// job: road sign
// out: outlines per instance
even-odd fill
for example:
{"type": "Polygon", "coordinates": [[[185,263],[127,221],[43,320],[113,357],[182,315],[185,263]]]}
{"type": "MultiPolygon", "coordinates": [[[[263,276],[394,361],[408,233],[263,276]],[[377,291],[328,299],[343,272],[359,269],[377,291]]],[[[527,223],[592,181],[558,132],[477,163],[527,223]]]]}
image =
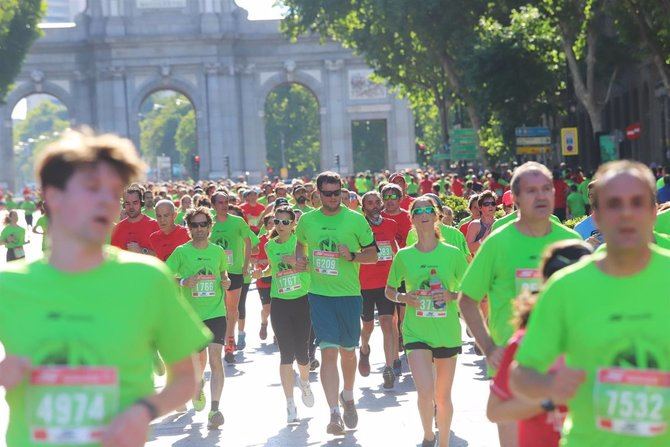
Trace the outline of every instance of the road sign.
{"type": "Polygon", "coordinates": [[[478,138],[475,129],[469,128],[463,129],[455,129],[451,131],[450,138],[450,160],[473,160],[478,158],[478,138]]]}
{"type": "Polygon", "coordinates": [[[519,155],[537,155],[545,153],[550,153],[551,149],[551,146],[518,146],[515,152],[519,155]]]}
{"type": "Polygon", "coordinates": [[[601,157],[601,162],[604,163],[609,161],[613,161],[618,159],[618,147],[615,135],[605,134],[607,135],[599,135],[599,142],[601,157]]]}
{"type": "Polygon", "coordinates": [[[574,128],[565,128],[561,129],[561,138],[562,156],[573,156],[578,155],[579,151],[578,138],[578,129],[573,127],[574,128]]]}
{"type": "Polygon", "coordinates": [[[551,145],[551,136],[544,136],[542,137],[516,137],[516,146],[540,146],[551,145]]]}
{"type": "Polygon", "coordinates": [[[551,136],[551,130],[545,127],[520,127],[515,129],[515,137],[544,137],[551,136]]]}
{"type": "Polygon", "coordinates": [[[641,134],[641,126],[639,122],[638,123],[634,123],[626,127],[626,138],[629,140],[637,140],[640,138],[641,134]]]}
{"type": "Polygon", "coordinates": [[[284,167],[280,168],[280,176],[283,180],[284,179],[288,178],[288,169],[284,167]]]}
{"type": "Polygon", "coordinates": [[[449,159],[449,153],[436,153],[438,154],[434,154],[432,157],[434,161],[440,161],[449,159]]]}

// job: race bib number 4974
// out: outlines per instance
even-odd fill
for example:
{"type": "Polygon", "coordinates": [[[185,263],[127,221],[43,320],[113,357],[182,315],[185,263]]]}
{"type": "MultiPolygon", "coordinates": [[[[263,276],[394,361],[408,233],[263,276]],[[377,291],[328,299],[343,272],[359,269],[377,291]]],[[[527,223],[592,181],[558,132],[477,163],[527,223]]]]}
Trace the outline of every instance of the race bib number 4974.
{"type": "Polygon", "coordinates": [[[594,396],[597,428],[604,431],[632,436],[653,437],[666,434],[670,418],[670,372],[616,368],[605,368],[597,371],[594,396]]]}
{"type": "Polygon", "coordinates": [[[27,421],[32,441],[39,444],[78,445],[100,442],[104,429],[118,412],[119,406],[119,380],[116,368],[108,367],[82,367],[48,366],[35,368],[31,372],[26,394],[27,421]]]}

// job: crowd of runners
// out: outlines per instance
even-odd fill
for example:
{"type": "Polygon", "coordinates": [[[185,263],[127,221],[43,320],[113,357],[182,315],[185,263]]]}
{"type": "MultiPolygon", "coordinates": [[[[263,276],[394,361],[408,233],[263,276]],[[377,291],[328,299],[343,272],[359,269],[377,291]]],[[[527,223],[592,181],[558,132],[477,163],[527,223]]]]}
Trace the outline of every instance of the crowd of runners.
{"type": "Polygon", "coordinates": [[[344,179],[332,171],[289,182],[268,179],[257,185],[232,180],[152,183],[141,180],[145,168],[128,139],[72,132],[46,150],[37,163],[38,191],[26,189],[17,201],[8,191],[1,195],[4,223],[0,236],[8,261],[0,273],[0,341],[7,355],[0,363],[0,386],[5,388],[10,417],[6,440],[8,446],[78,445],[139,446],[145,443],[151,421],[172,411],[207,411],[208,430],[219,430],[226,421],[219,405],[225,397],[224,362],[234,363],[249,341],[244,325],[248,317],[260,320],[259,340],[273,336],[279,350],[279,375],[287,407],[276,410],[290,424],[299,420],[294,388],[298,388],[302,408],[316,404],[308,374],[317,370],[328,408],[303,410],[299,413],[329,412],[328,434],[338,436],[358,426],[356,377],[371,375],[370,356],[384,359],[381,388],[392,390],[402,374],[402,359],[406,359],[416,391],[417,408],[406,410],[422,422],[422,446],[448,446],[453,413],[452,386],[466,326],[487,364],[491,384],[486,416],[497,424],[501,447],[670,446],[670,339],[665,331],[670,317],[670,211],[661,203],[670,188],[670,170],[656,173],[638,162],[618,161],[601,165],[595,173],[528,162],[504,172],[439,173],[432,169],[364,174],[344,179]],[[44,235],[44,258],[25,263],[25,248],[30,231],[44,235]],[[261,315],[246,315],[249,286],[257,289],[262,305],[261,315]],[[469,215],[457,222],[457,211],[447,206],[453,196],[467,200],[469,215]],[[376,318],[384,352],[370,352],[376,318]],[[165,387],[154,392],[154,376],[168,374],[165,387]]]}

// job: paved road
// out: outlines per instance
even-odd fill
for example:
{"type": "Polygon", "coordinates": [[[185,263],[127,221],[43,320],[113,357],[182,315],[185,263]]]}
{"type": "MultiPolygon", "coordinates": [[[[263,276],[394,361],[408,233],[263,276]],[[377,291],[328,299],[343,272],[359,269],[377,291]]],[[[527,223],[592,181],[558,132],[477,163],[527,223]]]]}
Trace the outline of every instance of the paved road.
{"type": "MultiPolygon", "coordinates": [[[[272,341],[271,330],[267,342],[261,342],[258,336],[260,305],[258,293],[251,291],[247,300],[247,349],[237,355],[238,364],[225,366],[226,379],[221,407],[227,421],[221,431],[208,432],[206,425],[206,412],[196,413],[191,409],[186,414],[171,414],[156,422],[148,447],[168,446],[189,447],[194,446],[273,447],[325,446],[340,447],[415,446],[420,443],[422,436],[416,404],[416,391],[403,356],[403,376],[393,391],[386,391],[381,388],[383,360],[380,331],[377,327],[372,337],[372,373],[366,378],[358,376],[356,380],[355,396],[359,413],[359,426],[342,437],[334,437],[325,433],[329,414],[316,372],[311,374],[311,379],[316,401],[313,409],[302,406],[297,388],[295,394],[300,422],[287,427],[285,416],[285,403],[278,375],[279,353],[272,341]]],[[[481,358],[473,354],[472,343],[468,341],[459,360],[453,391],[455,413],[453,418],[451,446],[498,447],[495,426],[485,419],[485,409],[488,392],[488,383],[484,378],[484,365],[481,358]]],[[[34,234],[26,254],[31,260],[39,256],[41,238],[34,234]]],[[[4,399],[0,399],[0,433],[4,433],[7,417],[7,410],[4,399]]],[[[0,266],[4,264],[5,251],[0,247],[0,266]]],[[[157,388],[163,379],[157,378],[157,388]]]]}

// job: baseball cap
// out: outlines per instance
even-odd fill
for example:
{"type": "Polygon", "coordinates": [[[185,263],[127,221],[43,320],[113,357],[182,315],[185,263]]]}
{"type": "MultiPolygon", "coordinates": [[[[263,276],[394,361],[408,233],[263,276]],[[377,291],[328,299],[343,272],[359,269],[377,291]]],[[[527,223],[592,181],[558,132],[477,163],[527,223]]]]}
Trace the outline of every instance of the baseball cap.
{"type": "Polygon", "coordinates": [[[505,206],[511,206],[513,205],[513,201],[511,191],[509,190],[505,192],[502,197],[502,204],[505,206]]]}

